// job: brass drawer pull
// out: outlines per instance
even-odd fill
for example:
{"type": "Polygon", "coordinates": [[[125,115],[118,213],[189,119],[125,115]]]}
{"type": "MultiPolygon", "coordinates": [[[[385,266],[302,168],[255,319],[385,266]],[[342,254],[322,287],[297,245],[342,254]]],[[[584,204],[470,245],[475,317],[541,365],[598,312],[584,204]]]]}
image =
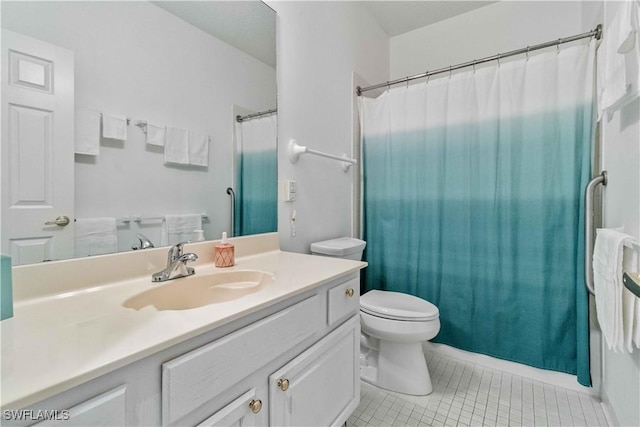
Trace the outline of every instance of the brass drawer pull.
{"type": "Polygon", "coordinates": [[[279,379],[277,383],[277,386],[283,391],[289,390],[288,389],[290,384],[288,379],[279,379]]]}
{"type": "Polygon", "coordinates": [[[260,400],[252,400],[249,402],[249,406],[251,410],[254,413],[259,413],[262,407],[262,401],[260,400]]]}
{"type": "Polygon", "coordinates": [[[349,297],[353,297],[354,293],[355,293],[353,288],[348,288],[347,290],[346,288],[345,294],[349,297]]]}

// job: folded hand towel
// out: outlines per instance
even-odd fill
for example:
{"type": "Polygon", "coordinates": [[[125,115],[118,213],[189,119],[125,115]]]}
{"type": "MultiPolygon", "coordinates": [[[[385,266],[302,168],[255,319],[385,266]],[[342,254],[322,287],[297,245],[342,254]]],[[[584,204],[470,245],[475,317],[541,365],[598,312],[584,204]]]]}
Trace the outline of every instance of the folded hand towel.
{"type": "Polygon", "coordinates": [[[155,124],[147,121],[146,132],[147,132],[146,137],[146,143],[150,145],[159,146],[165,147],[165,127],[161,125],[155,124]]]}
{"type": "Polygon", "coordinates": [[[75,222],[75,256],[80,257],[105,254],[117,252],[118,248],[117,241],[116,222],[115,218],[108,217],[102,218],[78,218],[75,222]]]}
{"type": "Polygon", "coordinates": [[[164,162],[168,163],[189,164],[189,145],[188,132],[183,129],[173,128],[167,127],[166,130],[164,157],[164,162]]]}
{"type": "Polygon", "coordinates": [[[166,215],[162,227],[162,245],[173,245],[180,242],[189,241],[196,241],[198,233],[195,231],[202,229],[202,214],[185,214],[183,215],[166,215]]]}
{"type": "Polygon", "coordinates": [[[209,158],[209,136],[195,133],[190,131],[188,135],[189,143],[189,164],[198,166],[202,166],[207,167],[209,158]]]}
{"type": "Polygon", "coordinates": [[[75,142],[75,153],[89,155],[99,155],[100,133],[100,113],[96,111],[81,109],[77,109],[75,112],[75,142]]]}
{"type": "Polygon", "coordinates": [[[127,137],[127,118],[124,116],[102,113],[102,134],[103,138],[115,139],[120,140],[126,141],[127,137]]]}
{"type": "MultiPolygon", "coordinates": [[[[640,91],[638,73],[638,68],[640,61],[640,51],[637,40],[640,21],[640,8],[637,1],[618,2],[617,10],[610,25],[605,26],[603,40],[598,50],[597,61],[597,86],[598,108],[598,119],[602,118],[605,112],[612,113],[640,96],[640,91]]],[[[605,14],[613,6],[605,5],[605,14]]]]}
{"type": "Polygon", "coordinates": [[[622,282],[622,268],[624,242],[632,237],[619,231],[608,229],[597,229],[593,258],[593,266],[595,297],[597,316],[602,332],[609,349],[616,351],[624,351],[625,335],[625,329],[624,314],[630,308],[623,306],[623,292],[624,286],[622,282]]]}

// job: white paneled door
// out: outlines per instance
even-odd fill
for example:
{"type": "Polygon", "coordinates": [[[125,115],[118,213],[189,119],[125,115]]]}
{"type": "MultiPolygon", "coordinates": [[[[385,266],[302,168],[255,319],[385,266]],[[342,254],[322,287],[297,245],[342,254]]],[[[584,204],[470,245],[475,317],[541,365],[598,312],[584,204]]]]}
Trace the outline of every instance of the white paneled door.
{"type": "Polygon", "coordinates": [[[1,185],[2,189],[1,206],[1,252],[11,255],[14,265],[73,257],[74,227],[74,131],[74,59],[72,51],[10,31],[2,30],[2,90],[1,185]]]}

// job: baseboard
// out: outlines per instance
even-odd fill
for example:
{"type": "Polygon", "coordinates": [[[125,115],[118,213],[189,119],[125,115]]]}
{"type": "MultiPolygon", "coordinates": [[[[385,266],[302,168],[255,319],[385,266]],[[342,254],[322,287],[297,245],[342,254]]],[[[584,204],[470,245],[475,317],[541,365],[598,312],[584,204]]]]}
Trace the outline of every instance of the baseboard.
{"type": "Polygon", "coordinates": [[[443,344],[427,342],[423,346],[424,350],[434,351],[440,354],[469,362],[475,364],[517,375],[545,383],[594,396],[599,397],[598,393],[592,388],[583,386],[577,382],[576,376],[568,374],[533,367],[514,362],[504,360],[481,354],[474,353],[459,349],[443,344]]]}
{"type": "Polygon", "coordinates": [[[621,425],[618,421],[613,410],[610,405],[610,401],[603,388],[601,395],[601,406],[608,425],[611,426],[619,426],[621,425]]]}

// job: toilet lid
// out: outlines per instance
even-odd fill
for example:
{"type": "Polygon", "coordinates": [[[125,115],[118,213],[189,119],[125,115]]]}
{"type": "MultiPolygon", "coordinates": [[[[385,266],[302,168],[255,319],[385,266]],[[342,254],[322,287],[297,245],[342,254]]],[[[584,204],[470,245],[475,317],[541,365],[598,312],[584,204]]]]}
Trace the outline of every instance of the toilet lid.
{"type": "Polygon", "coordinates": [[[371,290],[360,297],[360,307],[363,312],[376,316],[397,320],[421,321],[437,319],[439,316],[439,311],[437,307],[431,303],[418,297],[402,293],[376,290],[371,290]]]}

